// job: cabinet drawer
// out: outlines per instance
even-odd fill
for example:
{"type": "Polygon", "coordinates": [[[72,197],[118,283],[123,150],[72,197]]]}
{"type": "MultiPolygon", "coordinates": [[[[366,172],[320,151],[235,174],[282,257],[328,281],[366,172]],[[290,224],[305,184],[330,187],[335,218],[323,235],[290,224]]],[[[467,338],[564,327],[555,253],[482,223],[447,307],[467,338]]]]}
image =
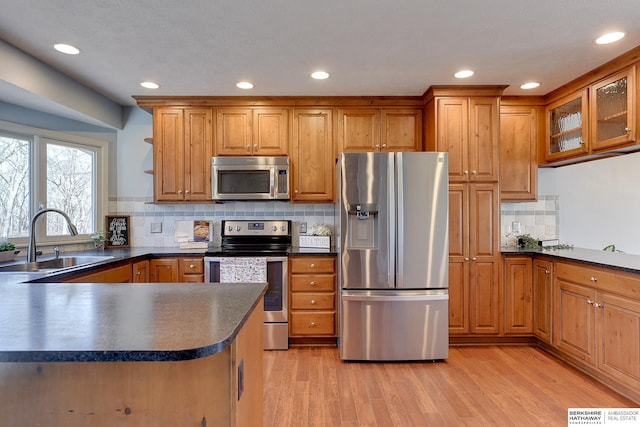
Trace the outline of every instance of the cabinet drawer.
{"type": "Polygon", "coordinates": [[[179,258],[179,268],[180,274],[184,275],[193,274],[204,274],[204,265],[203,258],[179,258]]]}
{"type": "Polygon", "coordinates": [[[637,275],[620,272],[616,272],[593,267],[589,267],[566,263],[561,262],[557,262],[555,266],[555,274],[556,278],[597,289],[616,293],[633,298],[640,298],[640,279],[637,275]]]}
{"type": "Polygon", "coordinates": [[[335,272],[335,257],[294,257],[290,258],[290,271],[292,274],[301,273],[331,273],[335,272]]]}
{"type": "Polygon", "coordinates": [[[290,331],[291,335],[335,335],[335,312],[292,312],[290,322],[290,331]]]}
{"type": "Polygon", "coordinates": [[[290,287],[292,292],[302,292],[325,291],[335,291],[335,274],[317,275],[307,274],[309,275],[299,275],[291,276],[291,280],[290,287]]]}
{"type": "Polygon", "coordinates": [[[335,293],[291,293],[291,309],[314,310],[334,310],[335,306],[335,293]]]}

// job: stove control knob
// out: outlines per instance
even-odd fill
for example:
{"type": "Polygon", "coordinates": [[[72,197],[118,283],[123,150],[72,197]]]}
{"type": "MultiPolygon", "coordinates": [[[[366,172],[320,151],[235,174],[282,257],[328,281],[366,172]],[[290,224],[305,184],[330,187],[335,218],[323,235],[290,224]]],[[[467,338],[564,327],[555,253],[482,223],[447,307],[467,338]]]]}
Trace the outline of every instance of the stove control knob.
{"type": "Polygon", "coordinates": [[[272,231],[275,231],[273,232],[277,231],[277,226],[273,225],[275,226],[272,226],[272,231]]]}
{"type": "Polygon", "coordinates": [[[241,226],[240,225],[236,225],[236,231],[240,232],[239,231],[241,230],[241,226]]]}
{"type": "Polygon", "coordinates": [[[228,231],[230,232],[234,229],[233,228],[230,224],[228,227],[228,231]]]}
{"type": "Polygon", "coordinates": [[[285,225],[281,225],[280,229],[281,229],[282,232],[285,232],[286,227],[285,225]]]}

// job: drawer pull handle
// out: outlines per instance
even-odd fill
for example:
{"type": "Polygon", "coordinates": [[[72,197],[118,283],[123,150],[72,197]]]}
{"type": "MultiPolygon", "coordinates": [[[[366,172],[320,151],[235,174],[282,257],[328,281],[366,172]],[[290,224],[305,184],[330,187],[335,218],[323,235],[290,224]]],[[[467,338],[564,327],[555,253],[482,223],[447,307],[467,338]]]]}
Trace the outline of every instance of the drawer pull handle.
{"type": "Polygon", "coordinates": [[[596,277],[592,277],[589,279],[593,282],[597,282],[597,278],[596,277]]]}
{"type": "Polygon", "coordinates": [[[316,301],[312,299],[310,302],[313,306],[314,305],[316,304],[316,301]]]}
{"type": "Polygon", "coordinates": [[[588,299],[586,300],[587,304],[592,305],[594,305],[594,302],[592,300],[588,299]]]}
{"type": "Polygon", "coordinates": [[[316,285],[315,281],[311,281],[309,284],[311,285],[309,286],[315,286],[316,285]]]}
{"type": "Polygon", "coordinates": [[[311,322],[310,325],[310,327],[315,327],[316,326],[315,322],[311,322]]]}
{"type": "Polygon", "coordinates": [[[194,269],[196,267],[192,264],[190,264],[189,268],[192,269],[194,269]]]}
{"type": "Polygon", "coordinates": [[[314,262],[313,264],[312,262],[310,265],[310,268],[314,268],[315,266],[314,262]]]}

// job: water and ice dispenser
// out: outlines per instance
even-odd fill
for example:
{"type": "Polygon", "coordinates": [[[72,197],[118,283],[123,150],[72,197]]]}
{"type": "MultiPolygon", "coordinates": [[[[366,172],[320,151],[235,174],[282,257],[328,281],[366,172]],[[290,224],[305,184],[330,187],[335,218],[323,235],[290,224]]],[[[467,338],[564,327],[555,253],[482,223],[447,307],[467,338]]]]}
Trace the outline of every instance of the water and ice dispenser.
{"type": "Polygon", "coordinates": [[[378,245],[377,231],[378,227],[378,209],[376,204],[354,204],[349,206],[348,212],[349,216],[348,225],[348,249],[354,249],[358,250],[369,249],[376,249],[378,245]]]}

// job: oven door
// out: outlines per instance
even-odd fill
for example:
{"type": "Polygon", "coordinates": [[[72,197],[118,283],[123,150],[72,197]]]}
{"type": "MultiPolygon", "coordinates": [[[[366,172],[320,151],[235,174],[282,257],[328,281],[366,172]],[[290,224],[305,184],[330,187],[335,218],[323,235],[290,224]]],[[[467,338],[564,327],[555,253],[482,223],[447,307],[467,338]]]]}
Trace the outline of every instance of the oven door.
{"type": "MultiPolygon", "coordinates": [[[[288,318],[288,257],[273,257],[265,256],[267,267],[267,277],[268,287],[264,299],[264,323],[286,323],[288,318]]],[[[205,282],[208,283],[220,282],[220,257],[205,257],[205,282]]]]}

